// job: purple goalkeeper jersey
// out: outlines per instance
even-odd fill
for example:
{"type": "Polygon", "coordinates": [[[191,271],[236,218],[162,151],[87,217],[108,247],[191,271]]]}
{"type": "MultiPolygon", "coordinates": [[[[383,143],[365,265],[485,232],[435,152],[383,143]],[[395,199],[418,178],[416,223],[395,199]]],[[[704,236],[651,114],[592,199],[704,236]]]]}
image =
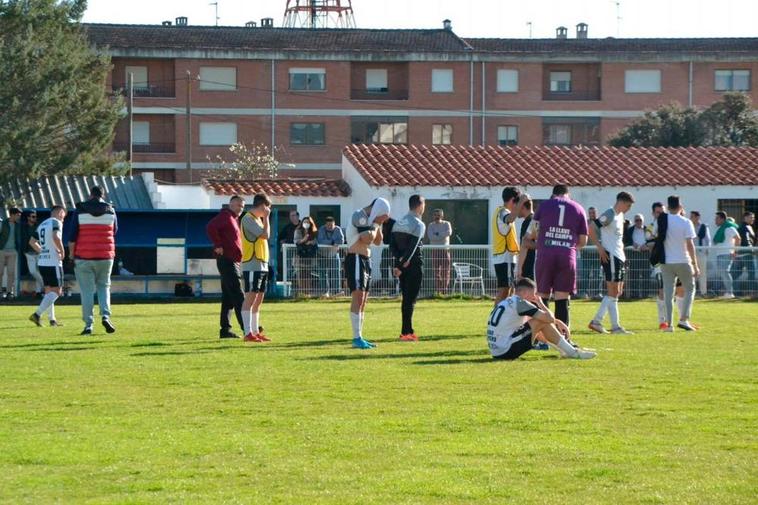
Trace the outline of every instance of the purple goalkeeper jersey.
{"type": "Polygon", "coordinates": [[[581,205],[565,197],[554,197],[541,203],[533,219],[539,223],[538,250],[537,257],[554,254],[567,256],[575,258],[576,254],[576,246],[580,235],[588,235],[588,227],[585,211],[581,205]]]}

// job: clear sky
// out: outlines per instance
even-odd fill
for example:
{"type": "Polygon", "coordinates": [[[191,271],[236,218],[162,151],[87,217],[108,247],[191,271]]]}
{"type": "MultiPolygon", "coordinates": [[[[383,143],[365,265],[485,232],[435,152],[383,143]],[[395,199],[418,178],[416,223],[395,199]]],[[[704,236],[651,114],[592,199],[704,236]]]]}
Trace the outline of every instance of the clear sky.
{"type": "MultiPolygon", "coordinates": [[[[352,0],[356,21],[360,28],[428,28],[441,27],[443,18],[452,19],[454,31],[459,35],[470,37],[529,37],[528,21],[532,23],[533,37],[555,37],[555,27],[562,25],[569,27],[569,36],[573,38],[574,26],[580,22],[589,23],[589,37],[758,37],[758,0],[491,0],[490,0],[352,0]],[[617,11],[622,19],[617,22],[617,11]]],[[[211,0],[89,0],[89,7],[84,19],[88,22],[154,24],[180,16],[188,16],[190,25],[214,25],[215,15],[211,0]]],[[[273,17],[276,26],[281,26],[286,0],[218,0],[220,25],[243,25],[247,21],[273,17]]]]}

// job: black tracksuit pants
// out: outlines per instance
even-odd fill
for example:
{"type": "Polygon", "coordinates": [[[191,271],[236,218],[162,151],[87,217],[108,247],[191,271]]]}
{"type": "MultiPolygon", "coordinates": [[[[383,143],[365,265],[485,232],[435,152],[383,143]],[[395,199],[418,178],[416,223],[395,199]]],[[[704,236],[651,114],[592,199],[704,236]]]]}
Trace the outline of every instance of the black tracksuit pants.
{"type": "Polygon", "coordinates": [[[220,326],[222,331],[230,331],[232,326],[229,317],[229,310],[234,309],[237,320],[241,329],[243,328],[243,323],[241,310],[244,299],[244,295],[241,283],[242,279],[242,275],[240,263],[236,263],[224,257],[220,257],[216,260],[218,270],[221,278],[222,300],[220,318],[220,326]]]}
{"type": "Polygon", "coordinates": [[[412,322],[414,309],[421,285],[423,276],[421,263],[413,262],[402,272],[399,279],[402,296],[402,329],[401,334],[404,335],[415,333],[412,322]]]}

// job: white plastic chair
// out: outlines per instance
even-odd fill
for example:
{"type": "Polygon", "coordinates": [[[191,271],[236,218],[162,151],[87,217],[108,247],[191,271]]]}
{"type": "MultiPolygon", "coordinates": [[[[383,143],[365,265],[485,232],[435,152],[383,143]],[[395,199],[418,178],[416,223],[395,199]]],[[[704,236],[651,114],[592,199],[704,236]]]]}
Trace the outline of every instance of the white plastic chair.
{"type": "Polygon", "coordinates": [[[461,295],[463,292],[463,287],[465,283],[469,284],[473,287],[477,284],[481,287],[481,296],[485,296],[485,289],[483,275],[483,268],[477,265],[469,263],[458,263],[454,262],[452,265],[454,270],[455,276],[454,282],[452,290],[454,294],[457,286],[461,295]]]}

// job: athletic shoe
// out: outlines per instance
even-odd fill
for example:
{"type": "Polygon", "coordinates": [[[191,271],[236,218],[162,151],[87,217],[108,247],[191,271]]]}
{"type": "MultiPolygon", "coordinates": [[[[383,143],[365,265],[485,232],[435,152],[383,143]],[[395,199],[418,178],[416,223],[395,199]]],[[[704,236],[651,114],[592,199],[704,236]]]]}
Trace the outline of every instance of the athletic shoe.
{"type": "Polygon", "coordinates": [[[244,342],[259,342],[258,337],[257,339],[257,334],[253,334],[251,331],[250,333],[246,334],[243,339],[244,342]]]}
{"type": "Polygon", "coordinates": [[[583,349],[577,349],[577,353],[572,357],[575,359],[586,360],[594,358],[597,354],[594,352],[583,349]]]}
{"type": "Polygon", "coordinates": [[[352,347],[358,349],[371,349],[375,347],[375,345],[367,341],[361,337],[357,338],[352,339],[352,347]]]}
{"type": "Polygon", "coordinates": [[[240,337],[236,334],[230,330],[221,330],[219,336],[220,339],[239,339],[240,337]]]}
{"type": "Polygon", "coordinates": [[[620,326],[611,329],[611,333],[613,334],[617,334],[630,335],[634,334],[633,332],[629,331],[624,328],[620,326]]]}
{"type": "Polygon", "coordinates": [[[107,333],[111,334],[115,332],[117,330],[116,329],[113,325],[108,318],[102,318],[102,324],[104,327],[107,333]]]}
{"type": "Polygon", "coordinates": [[[255,336],[257,337],[259,342],[269,342],[272,340],[265,335],[261,332],[260,332],[255,336]]]}
{"type": "Polygon", "coordinates": [[[399,338],[400,341],[407,342],[413,342],[418,341],[418,337],[414,334],[401,334],[399,338]]]}
{"type": "Polygon", "coordinates": [[[533,346],[533,350],[542,351],[546,351],[550,349],[549,345],[546,343],[542,342],[538,342],[533,346]]]}
{"type": "Polygon", "coordinates": [[[49,324],[51,327],[60,327],[64,326],[63,324],[58,322],[55,320],[51,320],[50,319],[49,324]]]}
{"type": "Polygon", "coordinates": [[[42,325],[40,319],[40,317],[36,312],[31,315],[30,314],[29,320],[33,322],[36,326],[41,327],[42,325]]]}
{"type": "Polygon", "coordinates": [[[91,326],[86,326],[82,331],[80,334],[80,335],[85,336],[92,335],[92,333],[93,331],[91,326]]]}
{"type": "Polygon", "coordinates": [[[726,293],[719,298],[723,299],[727,299],[727,300],[731,299],[735,299],[735,295],[732,293],[726,293]]]}
{"type": "Polygon", "coordinates": [[[588,328],[593,331],[602,334],[607,334],[608,332],[602,325],[602,324],[598,322],[593,320],[588,324],[588,328]]]}
{"type": "Polygon", "coordinates": [[[665,322],[661,322],[659,325],[659,330],[666,330],[664,329],[668,328],[668,324],[665,322]]]}
{"type": "Polygon", "coordinates": [[[661,331],[669,333],[674,332],[674,330],[673,326],[668,326],[668,325],[661,331]]]}
{"type": "Polygon", "coordinates": [[[676,326],[687,331],[696,331],[696,328],[693,326],[687,321],[679,321],[678,325],[676,326]]]}

